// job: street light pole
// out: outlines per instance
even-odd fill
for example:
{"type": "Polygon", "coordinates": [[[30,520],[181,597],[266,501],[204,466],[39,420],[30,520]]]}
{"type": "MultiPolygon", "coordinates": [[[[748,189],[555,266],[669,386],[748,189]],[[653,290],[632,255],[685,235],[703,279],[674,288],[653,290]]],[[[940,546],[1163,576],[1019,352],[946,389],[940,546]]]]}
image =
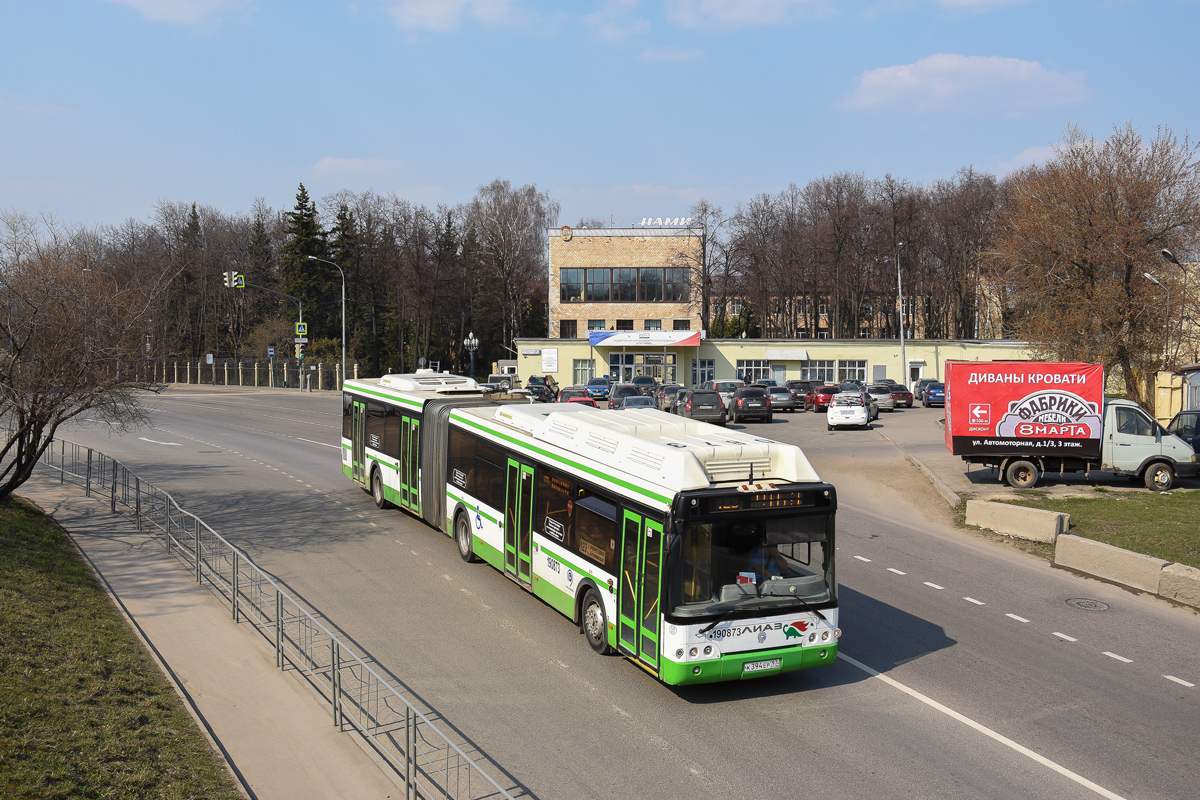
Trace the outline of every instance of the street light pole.
{"type": "Polygon", "coordinates": [[[1166,294],[1166,334],[1164,344],[1164,358],[1163,369],[1167,369],[1170,349],[1170,338],[1171,320],[1170,311],[1171,307],[1170,300],[1170,289],[1154,276],[1148,272],[1144,272],[1143,277],[1163,289],[1166,294]]]}
{"type": "Polygon", "coordinates": [[[341,326],[342,330],[341,335],[342,354],[341,365],[341,380],[343,384],[346,379],[346,328],[345,299],[346,285],[344,272],[340,266],[333,262],[310,255],[309,254],[308,259],[331,265],[338,269],[342,281],[341,296],[341,326]]]}
{"type": "Polygon", "coordinates": [[[475,378],[475,353],[479,345],[479,341],[474,335],[472,330],[464,340],[463,344],[470,354],[470,376],[473,381],[475,378]]]}
{"type": "Polygon", "coordinates": [[[901,383],[907,390],[909,381],[908,366],[906,358],[905,341],[905,331],[904,306],[902,288],[900,264],[900,249],[904,243],[899,240],[896,247],[896,263],[899,309],[900,349],[902,376],[905,380],[901,383]]]}

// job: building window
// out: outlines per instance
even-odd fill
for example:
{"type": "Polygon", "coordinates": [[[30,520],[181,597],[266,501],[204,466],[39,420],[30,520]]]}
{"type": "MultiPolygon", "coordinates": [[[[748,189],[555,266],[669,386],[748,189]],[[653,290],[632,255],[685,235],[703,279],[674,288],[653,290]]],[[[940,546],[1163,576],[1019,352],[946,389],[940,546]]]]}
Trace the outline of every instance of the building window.
{"type": "Polygon", "coordinates": [[[805,339],[809,338],[809,333],[807,328],[799,328],[796,332],[796,339],[805,339]]]}
{"type": "Polygon", "coordinates": [[[621,331],[630,331],[634,330],[632,318],[623,320],[619,319],[616,322],[616,330],[621,331]]]}
{"type": "Polygon", "coordinates": [[[701,386],[704,382],[715,380],[715,359],[694,359],[692,363],[692,384],[695,388],[701,386]]]}
{"type": "Polygon", "coordinates": [[[729,307],[731,316],[740,316],[744,309],[744,303],[742,299],[738,298],[730,299],[729,307]]]}
{"type": "Polygon", "coordinates": [[[611,277],[612,269],[587,269],[586,274],[587,285],[586,290],[586,297],[589,302],[606,302],[610,300],[611,294],[611,277]]]}
{"type": "Polygon", "coordinates": [[[759,380],[768,379],[772,378],[772,372],[769,360],[748,359],[748,360],[739,359],[736,363],[736,376],[748,384],[753,383],[759,380]]]}
{"type": "Polygon", "coordinates": [[[658,331],[662,329],[661,320],[657,319],[646,319],[644,322],[644,330],[649,331],[658,331]]]}
{"type": "Polygon", "coordinates": [[[588,331],[601,331],[605,330],[605,320],[601,319],[588,319],[588,331]]]}
{"type": "Polygon", "coordinates": [[[567,320],[560,320],[559,338],[566,339],[572,339],[577,338],[577,321],[573,319],[567,320]]]}
{"type": "Polygon", "coordinates": [[[838,362],[838,381],[850,381],[848,380],[866,381],[866,370],[867,362],[864,360],[843,360],[838,362]]]}
{"type": "Polygon", "coordinates": [[[612,270],[612,299],[616,302],[637,302],[637,270],[632,268],[619,268],[612,270]]]}
{"type": "Polygon", "coordinates": [[[818,304],[818,314],[827,314],[828,310],[827,303],[823,302],[818,304]]]}
{"type": "Polygon", "coordinates": [[[585,270],[581,269],[563,269],[560,273],[560,302],[581,302],[583,298],[584,285],[583,285],[585,270]]]}
{"type": "Polygon", "coordinates": [[[594,377],[594,360],[588,359],[573,359],[573,383],[576,385],[585,385],[590,378],[594,377]]]}
{"type": "Polygon", "coordinates": [[[833,381],[835,373],[835,362],[832,360],[810,360],[802,363],[801,368],[801,378],[805,380],[819,381],[823,383],[828,383],[833,381]]]}
{"type": "Polygon", "coordinates": [[[663,269],[638,269],[638,301],[643,302],[663,302],[663,269]]]}
{"type": "Polygon", "coordinates": [[[871,337],[871,333],[869,328],[865,327],[860,328],[859,334],[859,338],[866,339],[871,337]]]}
{"type": "Polygon", "coordinates": [[[663,270],[664,276],[663,300],[667,302],[687,302],[689,291],[688,268],[668,268],[663,270]]]}
{"type": "Polygon", "coordinates": [[[687,319],[675,319],[673,322],[673,330],[678,331],[687,331],[691,330],[691,320],[687,319]]]}
{"type": "Polygon", "coordinates": [[[829,339],[829,334],[828,330],[823,329],[818,331],[817,335],[817,339],[829,339]]]}

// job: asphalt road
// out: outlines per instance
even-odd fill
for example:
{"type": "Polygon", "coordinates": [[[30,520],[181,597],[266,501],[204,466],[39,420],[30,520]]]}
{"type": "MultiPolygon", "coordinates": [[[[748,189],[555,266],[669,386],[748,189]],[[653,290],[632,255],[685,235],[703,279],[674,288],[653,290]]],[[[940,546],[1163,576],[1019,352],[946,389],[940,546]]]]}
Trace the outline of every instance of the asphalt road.
{"type": "Polygon", "coordinates": [[[826,432],[822,415],[798,413],[746,428],[803,447],[821,475],[839,491],[839,572],[843,658],[831,667],[741,683],[679,689],[662,686],[629,662],[595,656],[571,623],[483,564],[464,564],[449,538],[396,510],[381,511],[339,472],[340,400],[336,395],[177,386],[149,403],[156,410],[153,428],[114,434],[88,423],[60,435],[103,450],[172,494],[325,614],[418,700],[507,773],[510,785],[540,798],[619,796],[792,798],[814,792],[873,799],[902,796],[972,798],[1192,798],[1200,784],[1200,685],[1200,651],[1200,618],[1195,613],[1058,570],[1008,545],[956,529],[943,500],[882,432],[904,441],[939,441],[939,409],[886,412],[872,430],[826,432]],[[1074,599],[1101,601],[1108,610],[1086,610],[1067,604],[1074,599]]]}

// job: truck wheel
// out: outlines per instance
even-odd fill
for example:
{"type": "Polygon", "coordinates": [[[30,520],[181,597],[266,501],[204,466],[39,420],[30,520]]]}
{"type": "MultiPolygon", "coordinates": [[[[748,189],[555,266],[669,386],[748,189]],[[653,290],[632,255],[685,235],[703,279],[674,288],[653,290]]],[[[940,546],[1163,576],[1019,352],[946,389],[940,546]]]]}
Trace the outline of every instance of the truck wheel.
{"type": "Polygon", "coordinates": [[[1029,489],[1036,485],[1039,476],[1037,467],[1033,462],[1026,460],[1016,460],[1009,464],[1006,471],[1007,482],[1013,487],[1020,489],[1029,489]]]}
{"type": "Polygon", "coordinates": [[[1149,466],[1146,470],[1144,476],[1145,486],[1152,491],[1168,491],[1173,484],[1174,475],[1172,469],[1169,465],[1162,463],[1156,463],[1149,466]]]}

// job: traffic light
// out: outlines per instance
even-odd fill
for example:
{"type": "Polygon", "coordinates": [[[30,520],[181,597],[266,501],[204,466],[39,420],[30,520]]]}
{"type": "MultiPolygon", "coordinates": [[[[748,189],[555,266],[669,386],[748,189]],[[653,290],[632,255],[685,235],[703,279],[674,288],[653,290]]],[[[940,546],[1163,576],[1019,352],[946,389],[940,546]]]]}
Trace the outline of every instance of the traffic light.
{"type": "Polygon", "coordinates": [[[305,343],[295,343],[295,357],[299,360],[303,360],[305,356],[304,347],[305,349],[305,343]]]}
{"type": "Polygon", "coordinates": [[[224,285],[228,288],[233,288],[235,284],[235,271],[226,271],[224,274],[224,285]]]}

